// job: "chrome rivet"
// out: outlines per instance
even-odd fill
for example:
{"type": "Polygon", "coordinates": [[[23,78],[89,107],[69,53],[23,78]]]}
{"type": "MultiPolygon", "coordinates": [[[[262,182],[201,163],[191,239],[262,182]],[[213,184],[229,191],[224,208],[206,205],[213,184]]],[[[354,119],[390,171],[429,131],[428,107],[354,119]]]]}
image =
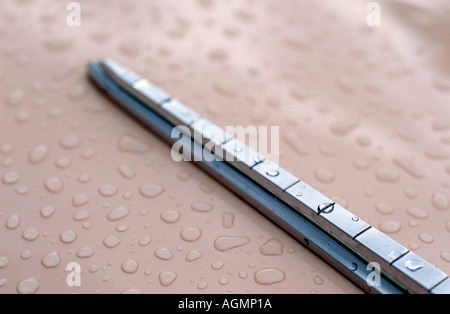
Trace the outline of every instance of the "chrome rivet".
{"type": "Polygon", "coordinates": [[[280,173],[279,171],[274,169],[271,169],[267,171],[266,174],[271,177],[275,177],[279,175],[280,173]]]}
{"type": "Polygon", "coordinates": [[[295,196],[296,195],[298,197],[304,196],[303,195],[303,193],[301,192],[296,192],[295,196]]]}
{"type": "Polygon", "coordinates": [[[330,213],[334,208],[334,204],[336,203],[323,203],[318,206],[318,213],[330,213]]]}
{"type": "Polygon", "coordinates": [[[241,147],[235,147],[234,150],[235,152],[239,153],[243,151],[243,148],[241,147]]]}
{"type": "Polygon", "coordinates": [[[356,222],[360,220],[359,219],[357,216],[353,216],[351,219],[356,222]]]}

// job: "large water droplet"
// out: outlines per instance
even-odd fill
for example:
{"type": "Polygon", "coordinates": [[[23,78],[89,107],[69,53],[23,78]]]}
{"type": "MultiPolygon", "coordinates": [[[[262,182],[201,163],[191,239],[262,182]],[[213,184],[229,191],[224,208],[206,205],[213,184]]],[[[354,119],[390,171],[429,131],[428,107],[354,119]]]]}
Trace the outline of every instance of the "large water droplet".
{"type": "Polygon", "coordinates": [[[450,262],[450,253],[446,252],[441,252],[440,256],[444,261],[449,262],[450,262]]]}
{"type": "Polygon", "coordinates": [[[116,221],[124,218],[128,216],[130,212],[127,208],[123,207],[117,207],[109,212],[107,216],[107,219],[111,221],[116,221]]]}
{"type": "Polygon", "coordinates": [[[26,240],[29,241],[33,241],[37,239],[39,237],[40,233],[35,229],[27,229],[22,233],[22,237],[26,240]]]}
{"type": "Polygon", "coordinates": [[[59,178],[53,177],[46,180],[44,185],[47,190],[52,193],[56,193],[60,192],[63,188],[63,183],[59,178]]]}
{"type": "Polygon", "coordinates": [[[327,169],[319,169],[314,172],[316,179],[322,182],[327,183],[331,182],[335,179],[335,175],[331,170],[327,169]]]}
{"type": "Polygon", "coordinates": [[[2,268],[6,268],[8,266],[9,262],[8,258],[6,257],[0,257],[0,269],[2,268]]]}
{"type": "Polygon", "coordinates": [[[42,265],[47,268],[54,268],[58,266],[60,264],[61,260],[59,254],[55,251],[56,252],[52,252],[45,256],[41,261],[42,265]]]}
{"type": "Polygon", "coordinates": [[[119,140],[118,146],[119,150],[124,151],[122,152],[137,153],[144,153],[150,151],[150,146],[129,135],[123,135],[119,140]]]}
{"type": "Polygon", "coordinates": [[[396,182],[398,181],[400,177],[399,173],[392,169],[388,167],[382,167],[376,171],[376,176],[380,181],[387,182],[396,182]]]}
{"type": "Polygon", "coordinates": [[[19,227],[20,223],[20,217],[17,215],[12,215],[7,219],[6,224],[5,224],[8,229],[13,230],[19,227]]]}
{"type": "Polygon", "coordinates": [[[203,255],[199,252],[194,250],[195,251],[191,251],[186,255],[185,260],[187,262],[191,262],[196,260],[200,258],[203,255]]]}
{"type": "Polygon", "coordinates": [[[176,274],[172,272],[167,271],[165,272],[161,272],[159,275],[159,279],[160,283],[163,287],[167,287],[169,286],[176,280],[177,276],[176,274]]]}
{"type": "Polygon", "coordinates": [[[146,197],[147,198],[154,198],[158,196],[164,192],[164,188],[163,187],[159,185],[150,184],[146,184],[141,186],[140,186],[139,190],[142,196],[146,197]]]}
{"type": "Polygon", "coordinates": [[[131,179],[135,177],[135,171],[128,166],[124,164],[120,164],[122,165],[119,165],[117,169],[118,169],[119,172],[124,178],[131,179]]]}
{"type": "Polygon", "coordinates": [[[316,285],[322,285],[324,282],[324,280],[319,276],[314,276],[313,280],[316,285]]]}
{"type": "Polygon", "coordinates": [[[265,243],[261,246],[259,250],[262,255],[269,256],[278,256],[283,254],[283,249],[284,247],[282,243],[278,240],[274,238],[271,238],[265,243]]]}
{"type": "Polygon", "coordinates": [[[234,213],[231,213],[227,212],[229,213],[224,213],[223,216],[222,225],[223,227],[228,229],[233,227],[234,225],[234,217],[235,217],[234,213]]]}
{"type": "Polygon", "coordinates": [[[221,251],[227,251],[232,249],[238,247],[248,244],[251,240],[247,237],[241,236],[219,236],[214,242],[214,246],[216,250],[221,251]]]}
{"type": "Polygon", "coordinates": [[[407,213],[413,217],[419,219],[424,219],[428,217],[428,213],[424,210],[414,207],[410,207],[407,209],[407,213]]]}
{"type": "Polygon", "coordinates": [[[47,157],[48,153],[48,148],[44,145],[39,145],[32,150],[29,155],[29,162],[34,165],[39,163],[45,159],[47,157]]]}
{"type": "Polygon", "coordinates": [[[88,247],[83,247],[77,251],[76,256],[80,258],[87,258],[92,257],[95,253],[95,252],[92,248],[88,247]]]}
{"type": "Polygon", "coordinates": [[[224,265],[224,262],[222,261],[216,261],[212,263],[211,266],[212,269],[217,270],[222,269],[224,265]]]}
{"type": "Polygon", "coordinates": [[[209,212],[213,210],[213,205],[210,204],[205,202],[195,202],[191,204],[191,209],[198,212],[209,212]]]}
{"type": "Polygon", "coordinates": [[[408,260],[404,262],[406,263],[405,264],[406,268],[412,271],[416,271],[424,267],[423,263],[421,261],[413,260],[408,260]]]}
{"type": "Polygon", "coordinates": [[[10,171],[10,172],[5,173],[2,178],[2,182],[5,184],[10,185],[15,183],[19,181],[19,177],[18,173],[14,171],[10,171]]]}
{"type": "Polygon", "coordinates": [[[269,285],[281,282],[285,280],[286,276],[284,272],[280,269],[276,268],[266,268],[264,269],[258,270],[254,275],[254,279],[256,283],[263,285],[269,285]]]}
{"type": "Polygon", "coordinates": [[[41,207],[40,213],[43,218],[48,218],[52,216],[55,212],[55,209],[51,206],[46,206],[42,208],[41,207]]]}
{"type": "Polygon", "coordinates": [[[77,235],[74,231],[70,230],[69,230],[62,232],[60,235],[60,239],[63,243],[67,244],[72,243],[77,239],[77,235]]]}
{"type": "Polygon", "coordinates": [[[118,246],[121,242],[122,241],[118,238],[114,236],[109,236],[111,237],[106,237],[103,241],[104,246],[108,248],[114,248],[118,246]]]}
{"type": "Polygon", "coordinates": [[[449,207],[449,202],[447,197],[445,194],[437,192],[432,195],[432,204],[436,209],[441,210],[447,210],[449,207]]]}
{"type": "Polygon", "coordinates": [[[16,89],[8,92],[5,97],[6,103],[11,106],[17,106],[23,103],[25,99],[25,93],[21,90],[16,89]]]}
{"type": "Polygon", "coordinates": [[[400,223],[399,223],[395,221],[387,221],[385,222],[380,224],[380,230],[386,233],[396,233],[400,231],[401,227],[400,223]]]}
{"type": "Polygon", "coordinates": [[[76,135],[71,134],[62,138],[60,142],[61,146],[66,149],[72,149],[77,147],[80,145],[81,141],[76,135]]]}
{"type": "Polygon", "coordinates": [[[126,273],[131,274],[135,273],[138,269],[139,268],[139,264],[134,260],[129,260],[124,262],[123,262],[121,266],[122,271],[126,273]]]}
{"type": "Polygon", "coordinates": [[[155,250],[154,255],[158,258],[162,260],[163,260],[167,261],[172,259],[173,258],[173,254],[171,250],[167,248],[162,248],[155,250]]]}
{"type": "Polygon", "coordinates": [[[73,215],[73,219],[76,221],[81,221],[85,220],[89,218],[90,214],[88,211],[80,211],[78,212],[77,212],[73,215]]]}
{"type": "Polygon", "coordinates": [[[89,197],[85,194],[78,194],[73,197],[72,202],[75,207],[80,207],[88,203],[89,199],[89,197]]]}
{"type": "Polygon", "coordinates": [[[425,233],[423,233],[419,235],[419,239],[423,242],[429,244],[433,243],[434,239],[433,239],[432,235],[425,233]]]}
{"type": "Polygon", "coordinates": [[[198,240],[201,237],[202,233],[200,229],[196,227],[190,227],[183,229],[180,233],[180,237],[184,240],[189,242],[193,242],[198,240]]]}
{"type": "Polygon", "coordinates": [[[152,240],[152,238],[147,236],[139,240],[138,244],[141,246],[147,246],[152,240]]]}
{"type": "Polygon", "coordinates": [[[160,216],[163,221],[167,223],[173,223],[177,222],[180,218],[180,214],[178,211],[170,210],[169,210],[162,212],[160,216]]]}
{"type": "Polygon", "coordinates": [[[36,279],[30,278],[32,279],[28,279],[24,280],[18,284],[17,288],[17,292],[20,294],[33,294],[37,292],[39,288],[39,283],[36,279]]]}
{"type": "Polygon", "coordinates": [[[116,187],[109,184],[105,184],[105,185],[100,186],[98,190],[101,195],[106,197],[110,197],[116,194],[118,190],[117,189],[116,187]]]}

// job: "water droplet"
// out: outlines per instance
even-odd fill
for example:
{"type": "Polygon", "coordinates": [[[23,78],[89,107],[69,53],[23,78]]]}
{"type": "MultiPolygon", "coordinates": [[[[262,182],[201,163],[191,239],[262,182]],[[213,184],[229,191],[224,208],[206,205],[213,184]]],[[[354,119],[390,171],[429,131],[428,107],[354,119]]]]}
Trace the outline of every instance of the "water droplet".
{"type": "Polygon", "coordinates": [[[214,191],[212,187],[204,184],[199,184],[200,191],[201,189],[204,193],[208,194],[212,194],[214,191]]]}
{"type": "Polygon", "coordinates": [[[50,178],[45,181],[45,186],[48,191],[52,193],[56,193],[60,192],[63,188],[63,183],[59,178],[53,177],[54,178],[50,178]]]}
{"type": "Polygon", "coordinates": [[[19,181],[19,176],[16,171],[12,171],[5,173],[2,178],[2,182],[5,184],[10,185],[15,183],[19,181]]]}
{"type": "Polygon", "coordinates": [[[359,123],[359,119],[356,117],[345,117],[345,118],[338,120],[337,120],[330,125],[330,129],[333,134],[340,136],[344,136],[357,127],[359,123]]]}
{"type": "Polygon", "coordinates": [[[238,95],[239,91],[237,87],[231,82],[227,80],[221,79],[220,81],[216,81],[214,84],[214,88],[217,93],[223,96],[230,97],[234,97],[238,95]]]}
{"type": "Polygon", "coordinates": [[[67,157],[60,157],[55,161],[55,165],[59,168],[64,169],[70,166],[71,162],[69,158],[67,157]]]}
{"type": "Polygon", "coordinates": [[[440,256],[444,261],[449,262],[450,262],[450,253],[446,252],[441,252],[440,256]]]}
{"type": "Polygon", "coordinates": [[[39,237],[40,233],[35,229],[27,229],[22,233],[22,237],[26,240],[29,241],[33,241],[37,239],[39,237]]]}
{"type": "Polygon", "coordinates": [[[34,165],[39,163],[45,159],[47,157],[48,153],[48,148],[44,145],[39,145],[32,150],[29,155],[29,162],[34,165]]]}
{"type": "Polygon", "coordinates": [[[407,197],[412,199],[416,197],[418,196],[416,195],[418,195],[416,191],[412,189],[406,189],[404,192],[407,197]]]}
{"type": "Polygon", "coordinates": [[[89,218],[90,214],[88,211],[80,211],[78,212],[73,215],[73,219],[76,221],[81,221],[85,220],[89,218]]]}
{"type": "Polygon", "coordinates": [[[263,285],[269,285],[281,282],[281,281],[285,280],[286,276],[284,272],[281,270],[277,268],[267,268],[259,270],[254,274],[254,279],[256,283],[263,285]]]}
{"type": "Polygon", "coordinates": [[[143,294],[142,290],[133,288],[131,289],[126,290],[122,293],[125,295],[139,295],[143,294]]]}
{"type": "Polygon", "coordinates": [[[170,210],[169,210],[162,212],[160,216],[163,221],[167,223],[173,223],[177,222],[180,218],[180,214],[178,211],[170,210]]]}
{"type": "Polygon", "coordinates": [[[400,223],[399,223],[395,221],[387,221],[385,222],[380,224],[380,230],[386,233],[396,233],[400,231],[401,227],[400,223]]]}
{"type": "Polygon", "coordinates": [[[171,250],[167,248],[162,248],[155,250],[154,255],[158,258],[167,261],[172,259],[173,258],[173,254],[171,250]]]}
{"type": "Polygon", "coordinates": [[[132,169],[128,166],[124,164],[120,164],[122,165],[119,165],[117,169],[118,169],[119,172],[124,178],[131,179],[135,177],[135,173],[133,169],[132,169]]]}
{"type": "Polygon", "coordinates": [[[185,260],[187,262],[191,262],[196,260],[200,258],[203,255],[199,252],[194,250],[195,251],[191,251],[186,255],[185,260]]]}
{"type": "Polygon", "coordinates": [[[46,206],[42,208],[41,207],[40,213],[43,218],[48,218],[52,216],[55,212],[55,209],[51,206],[46,206]]]}
{"type": "Polygon", "coordinates": [[[190,172],[186,171],[182,171],[177,174],[177,178],[182,181],[186,181],[190,179],[192,175],[190,172]]]}
{"type": "Polygon", "coordinates": [[[232,249],[238,247],[248,244],[251,240],[247,237],[241,236],[221,236],[217,238],[216,238],[214,242],[214,246],[216,250],[221,251],[227,251],[232,249]]]}
{"type": "Polygon", "coordinates": [[[117,207],[109,212],[107,216],[107,219],[111,221],[116,221],[124,218],[128,216],[130,213],[128,209],[124,207],[117,207]]]}
{"type": "Polygon", "coordinates": [[[176,274],[172,272],[167,271],[165,272],[161,272],[159,275],[159,280],[161,285],[165,287],[167,287],[169,286],[176,280],[177,276],[176,274]]]}
{"type": "Polygon", "coordinates": [[[116,226],[115,230],[119,232],[124,232],[128,230],[128,225],[124,224],[120,224],[116,226]]]}
{"type": "Polygon", "coordinates": [[[150,151],[150,146],[129,135],[123,135],[119,140],[118,146],[119,150],[124,151],[122,152],[137,153],[144,153],[150,151]]]}
{"type": "Polygon", "coordinates": [[[423,233],[419,235],[419,239],[423,242],[428,244],[433,243],[433,238],[430,234],[424,233],[423,233]]]}
{"type": "Polygon", "coordinates": [[[8,258],[6,257],[0,257],[0,269],[2,268],[6,268],[8,266],[9,262],[8,258]]]}
{"type": "Polygon", "coordinates": [[[81,142],[79,138],[76,136],[72,134],[71,134],[62,138],[60,142],[61,146],[66,149],[71,149],[75,148],[79,146],[81,142]]]}
{"type": "Polygon", "coordinates": [[[135,38],[130,38],[126,37],[119,43],[118,47],[119,51],[127,57],[135,57],[139,54],[140,50],[140,41],[135,38]]]}
{"type": "Polygon", "coordinates": [[[447,159],[449,155],[448,153],[445,149],[440,146],[436,146],[434,147],[429,147],[425,152],[425,154],[428,158],[433,159],[439,160],[443,159],[447,159]]]}
{"type": "Polygon", "coordinates": [[[408,260],[404,262],[406,267],[407,268],[412,271],[416,271],[424,267],[423,263],[421,261],[413,260],[408,260]]]}
{"type": "Polygon", "coordinates": [[[37,292],[39,288],[39,282],[35,279],[31,279],[33,278],[24,280],[18,284],[17,288],[17,292],[20,294],[33,294],[37,292]]]}
{"type": "Polygon", "coordinates": [[[68,99],[77,101],[82,99],[85,98],[88,93],[88,88],[86,84],[84,83],[76,83],[72,85],[71,85],[66,95],[68,99]]]}
{"type": "Polygon", "coordinates": [[[197,286],[197,287],[199,290],[203,290],[207,288],[208,286],[208,284],[203,282],[201,284],[200,282],[197,286]]]}
{"type": "Polygon", "coordinates": [[[145,237],[140,240],[139,240],[138,244],[141,246],[147,246],[152,240],[152,238],[147,236],[145,237]]]}
{"type": "Polygon", "coordinates": [[[85,159],[87,159],[92,158],[95,154],[95,150],[91,148],[88,148],[82,152],[80,156],[85,159]]]}
{"type": "Polygon", "coordinates": [[[58,266],[60,264],[61,260],[59,254],[55,251],[56,252],[52,252],[45,256],[41,261],[42,265],[47,268],[54,268],[58,266]]]}
{"type": "Polygon", "coordinates": [[[265,243],[261,246],[259,250],[262,255],[269,256],[278,256],[283,254],[283,249],[284,247],[282,243],[278,240],[274,238],[271,238],[265,243]]]}
{"type": "Polygon", "coordinates": [[[111,237],[106,237],[103,241],[104,246],[108,248],[114,248],[118,246],[121,242],[122,241],[118,238],[114,236],[109,236],[111,237]]]}
{"type": "Polygon", "coordinates": [[[139,268],[139,264],[134,260],[129,260],[124,262],[123,262],[121,266],[122,271],[126,273],[131,274],[135,273],[138,269],[139,268]]]}
{"type": "Polygon", "coordinates": [[[388,167],[381,167],[383,168],[379,168],[376,172],[376,176],[380,181],[387,182],[396,182],[398,181],[400,177],[399,173],[392,169],[388,167]]]}
{"type": "Polygon", "coordinates": [[[447,196],[441,193],[437,192],[432,195],[432,204],[436,209],[441,210],[447,210],[449,207],[449,202],[447,196]]]}
{"type": "Polygon", "coordinates": [[[162,186],[158,185],[150,184],[146,184],[141,186],[140,186],[139,190],[142,196],[146,197],[147,198],[154,198],[158,196],[164,192],[165,190],[162,186]]]}
{"type": "Polygon", "coordinates": [[[213,205],[209,204],[210,203],[200,202],[195,202],[191,204],[191,209],[198,212],[209,212],[213,210],[213,205]]]}
{"type": "Polygon", "coordinates": [[[412,176],[418,179],[422,179],[425,175],[421,168],[416,164],[414,162],[411,158],[409,158],[402,156],[398,156],[393,159],[394,164],[412,176]]]}
{"type": "Polygon", "coordinates": [[[217,270],[222,269],[224,265],[224,262],[222,261],[216,261],[212,263],[211,266],[212,269],[217,270]]]}
{"type": "Polygon", "coordinates": [[[314,172],[314,174],[316,179],[322,182],[327,183],[331,182],[335,179],[335,175],[331,170],[325,169],[319,169],[314,172]]]}
{"type": "Polygon", "coordinates": [[[92,248],[88,247],[83,247],[77,251],[76,256],[80,258],[87,258],[92,257],[95,253],[95,252],[92,248]]]}
{"type": "Polygon", "coordinates": [[[424,219],[428,217],[428,213],[425,211],[421,209],[414,207],[410,207],[407,209],[407,213],[413,217],[419,219],[424,219]]]}
{"type": "Polygon", "coordinates": [[[246,279],[248,276],[247,272],[241,270],[240,272],[239,270],[238,276],[242,279],[246,279]]]}
{"type": "Polygon", "coordinates": [[[322,285],[324,282],[324,280],[319,276],[314,276],[313,280],[316,285],[322,285]]]}
{"type": "Polygon", "coordinates": [[[107,184],[100,186],[98,190],[101,195],[106,197],[110,197],[116,194],[118,190],[117,189],[117,188],[111,185],[107,184]]]}
{"type": "Polygon", "coordinates": [[[228,284],[229,282],[227,278],[225,277],[221,277],[219,280],[219,284],[224,285],[228,284]]]}
{"type": "Polygon", "coordinates": [[[152,270],[149,268],[148,268],[144,271],[144,275],[146,276],[150,276],[152,274],[152,270]]]}
{"type": "Polygon", "coordinates": [[[356,169],[360,170],[364,170],[368,168],[370,164],[369,161],[363,158],[358,158],[353,161],[353,165],[356,169]]]}
{"type": "Polygon", "coordinates": [[[2,287],[7,283],[7,279],[0,279],[0,287],[2,287]]]}
{"type": "Polygon", "coordinates": [[[357,143],[361,146],[364,147],[368,147],[372,144],[372,140],[369,136],[365,135],[361,135],[356,138],[357,143]]]}
{"type": "Polygon", "coordinates": [[[17,215],[13,215],[9,217],[6,222],[6,226],[8,229],[13,230],[19,227],[20,223],[20,217],[17,215]]]}
{"type": "Polygon", "coordinates": [[[73,197],[72,202],[75,207],[80,207],[88,203],[89,199],[89,197],[87,195],[83,194],[78,194],[73,197]]]}
{"type": "Polygon", "coordinates": [[[77,179],[80,183],[85,183],[89,182],[90,179],[90,175],[86,173],[79,175],[77,179]]]}
{"type": "Polygon", "coordinates": [[[416,243],[410,243],[409,246],[411,250],[416,250],[420,248],[418,244],[416,243]]]}
{"type": "Polygon", "coordinates": [[[29,191],[28,187],[26,186],[19,186],[21,187],[17,187],[15,191],[17,191],[15,192],[21,195],[26,195],[29,191]]]}
{"type": "Polygon", "coordinates": [[[223,214],[222,226],[225,228],[229,229],[233,227],[234,225],[234,219],[235,217],[234,213],[230,213],[228,212],[223,214]]]}
{"type": "Polygon", "coordinates": [[[201,237],[202,233],[200,229],[195,227],[190,227],[183,229],[180,233],[180,237],[184,240],[188,242],[192,242],[196,241],[201,237]]]}
{"type": "Polygon", "coordinates": [[[32,252],[28,250],[25,250],[21,252],[21,259],[26,260],[30,259],[32,256],[32,252]]]}
{"type": "Polygon", "coordinates": [[[25,98],[25,94],[22,90],[14,89],[16,90],[12,90],[7,93],[5,99],[7,104],[11,106],[16,106],[20,105],[24,102],[25,98]]]}
{"type": "Polygon", "coordinates": [[[210,51],[209,55],[208,55],[211,60],[217,62],[222,62],[228,59],[228,54],[226,50],[222,49],[215,49],[211,51],[210,51]]]}

